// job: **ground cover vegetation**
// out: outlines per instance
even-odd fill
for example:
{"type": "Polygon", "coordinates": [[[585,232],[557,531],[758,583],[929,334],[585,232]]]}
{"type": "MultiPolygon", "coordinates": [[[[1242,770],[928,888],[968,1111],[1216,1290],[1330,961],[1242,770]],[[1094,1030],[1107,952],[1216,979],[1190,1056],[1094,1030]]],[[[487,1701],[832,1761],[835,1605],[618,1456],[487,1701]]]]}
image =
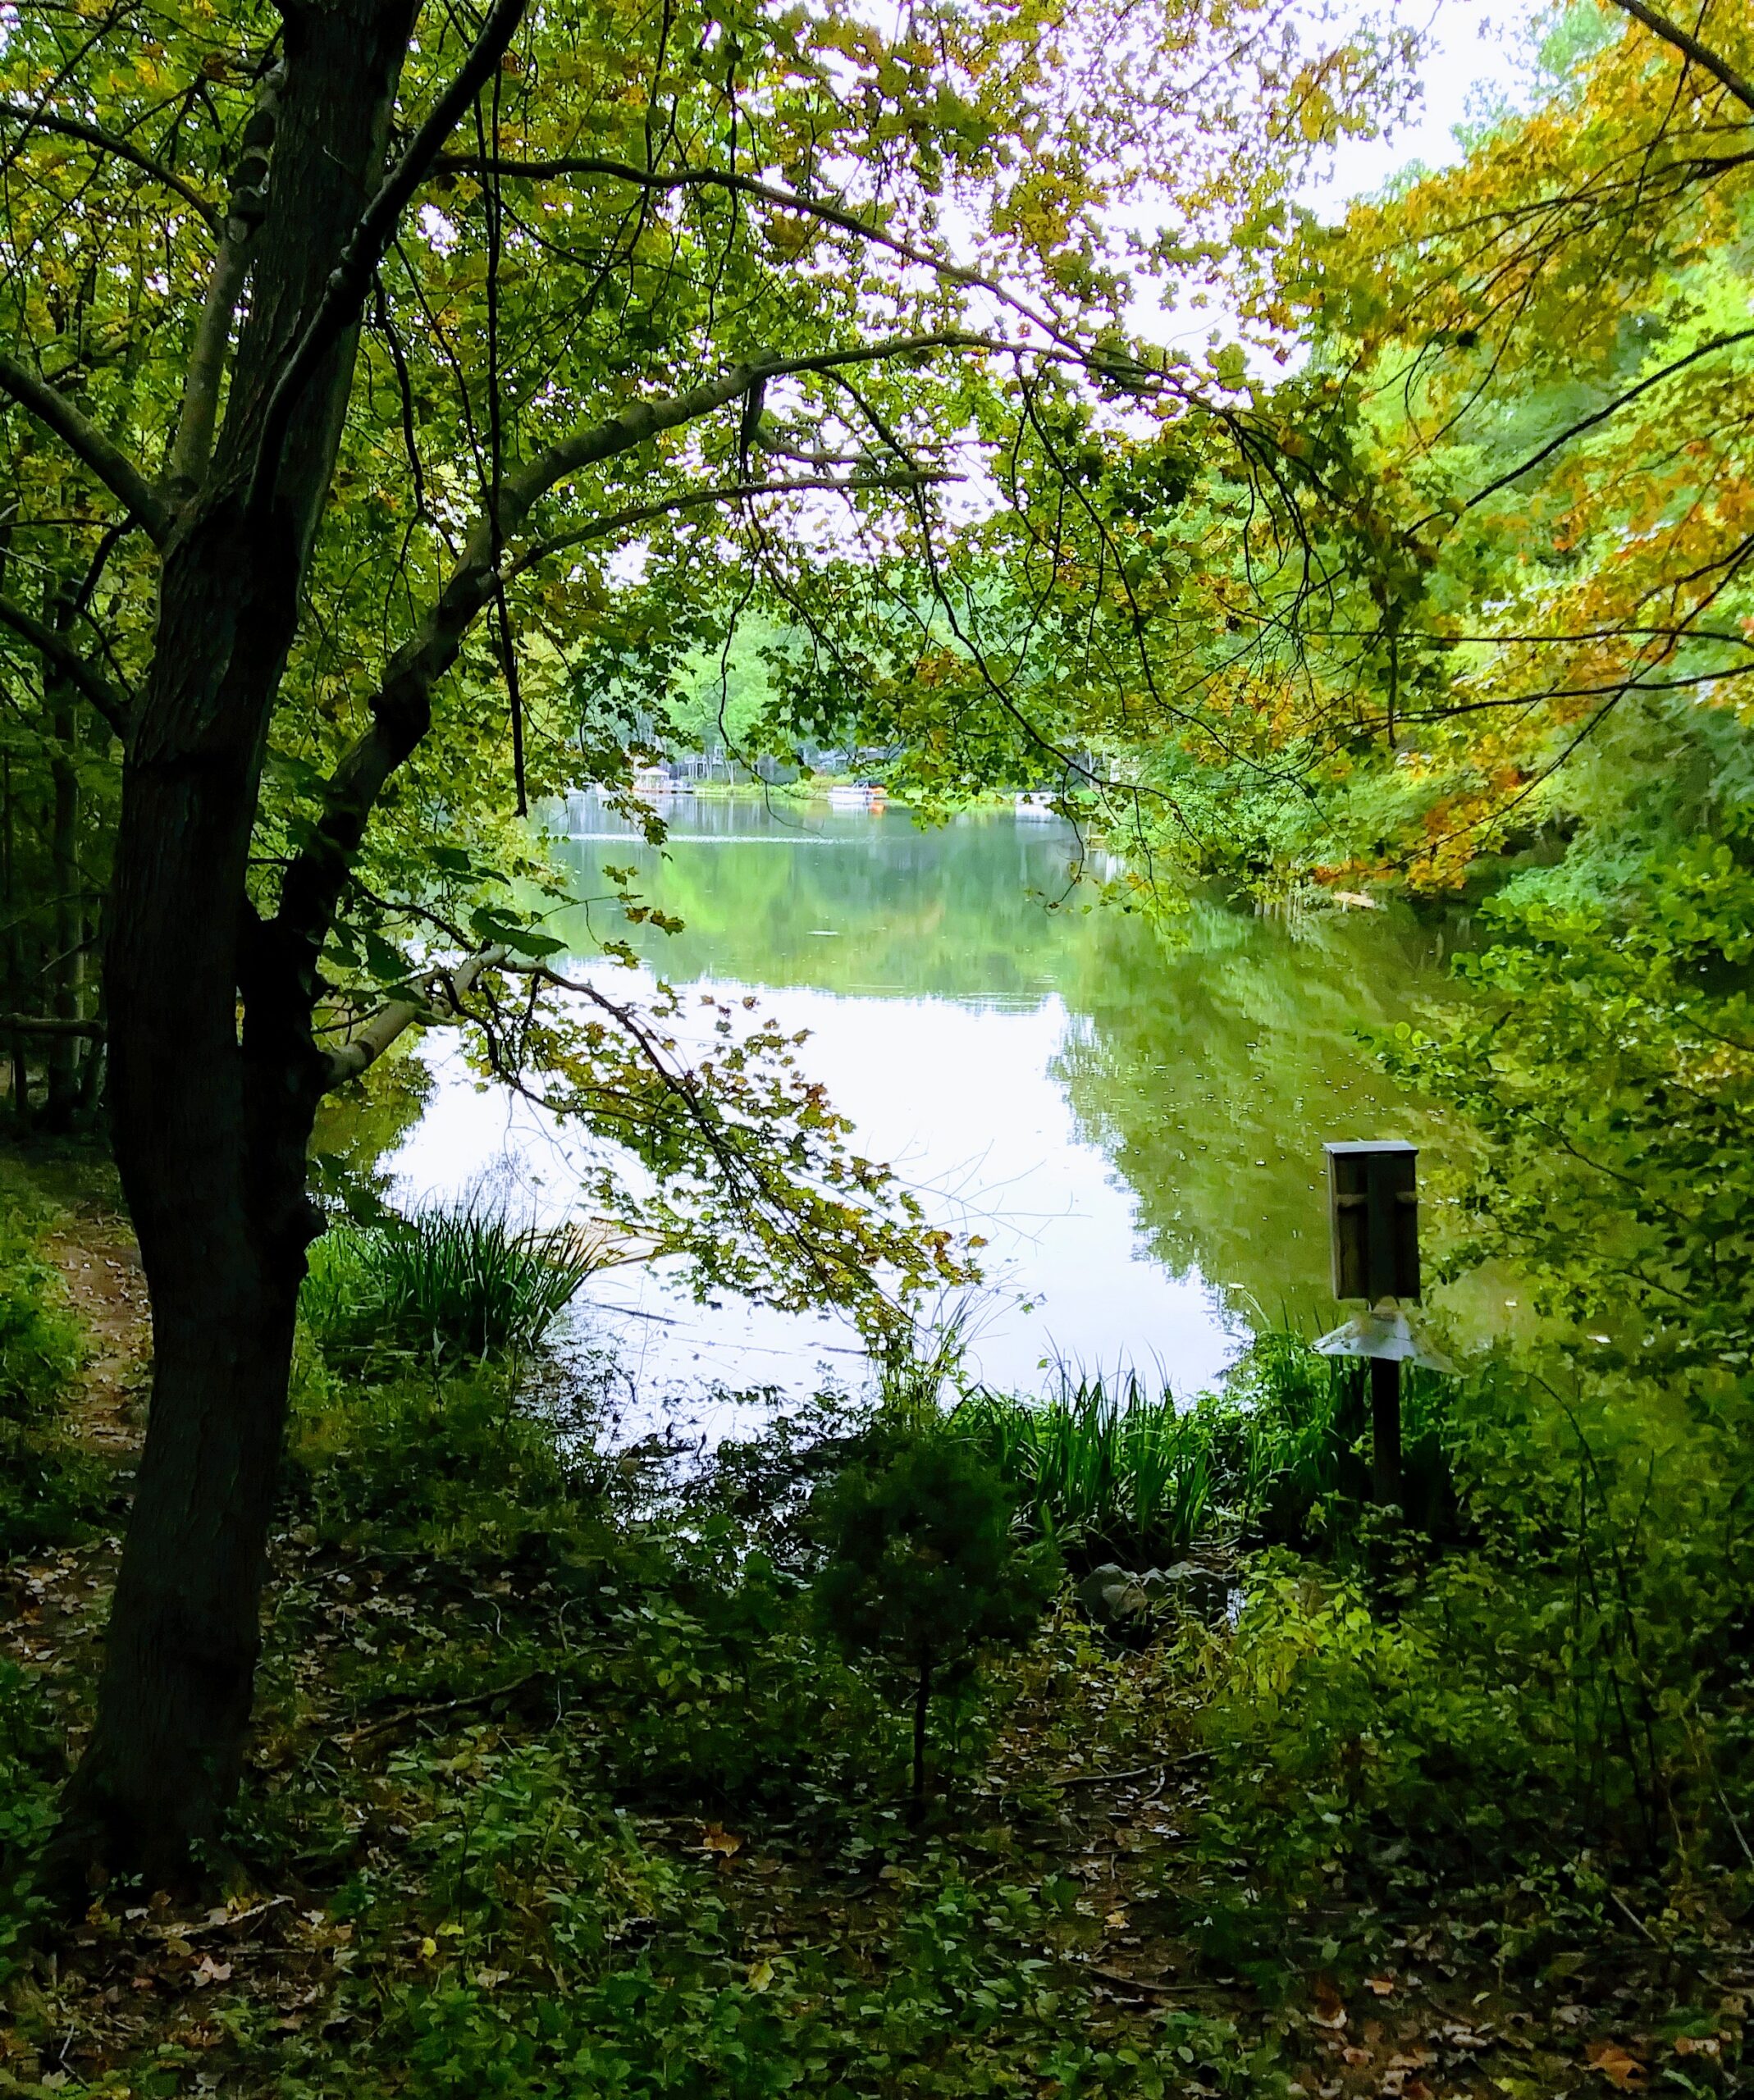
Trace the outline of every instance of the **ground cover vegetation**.
{"type": "MultiPolygon", "coordinates": [[[[1061,1484],[992,1425],[1023,1410],[977,1392],[948,1417],[920,1405],[946,1359],[894,1372],[878,1415],[844,1406],[774,1429],[680,1483],[600,1450],[590,1419],[514,1351],[422,1358],[328,1351],[310,1331],[300,1339],[254,1748],[226,1836],[230,1878],[194,1901],[112,1881],[54,1931],[32,1865],[53,1833],[57,1787],[91,1716],[98,1632],[116,1558],[114,1453],[57,1532],[8,1531],[7,1773],[6,2079],[24,2093],[840,2093],[1056,2090],[1068,2093],[1582,2091],[1657,2076],[1680,2090],[1733,2090],[1742,2024],[1734,1869],[1706,1834],[1746,1804],[1737,1700],[1713,1677],[1738,1577],[1710,1562],[1710,1524],[1628,1539],[1609,1452],[1585,1501],[1549,1405],[1503,1368],[1414,1395],[1456,1504],[1432,1532],[1362,1506],[1368,1450],[1357,1387],[1290,1335],[1273,1335],[1195,1414],[1214,1500],[1191,1527],[1135,1532],[1145,1434],[1114,1435],[1115,1413],[1186,1444],[1189,1433],[1140,1395],[1070,1395],[1039,1436],[1068,1446],[1061,1484]],[[1124,1541],[1129,1565],[1193,1551],[1206,1580],[1131,1599],[1090,1588],[1124,1541]]],[[[1651,1519],[1675,1526],[1683,1504],[1665,1482],[1651,1519]]]]}
{"type": "Polygon", "coordinates": [[[1281,67],[1276,19],[1176,15],[1161,48],[1095,15],[943,13],[887,43],[852,16],[582,16],[508,4],[482,25],[307,8],[21,19],[3,52],[15,325],[1,388],[22,509],[7,541],[1,619],[15,651],[3,801],[14,1109],[75,1124],[106,1086],[155,1314],[144,1451],[92,1425],[96,1296],[54,1250],[91,1226],[35,1180],[7,1206],[0,1331],[4,2077],[29,2092],[1729,2092],[1740,2065],[1754,1895],[1745,1237],[1748,940],[1738,441],[1751,18],[1569,10],[1545,30],[1528,103],[1482,124],[1459,175],[1410,179],[1335,235],[1280,208],[1289,136],[1353,121],[1349,96],[1377,94],[1368,49],[1324,70],[1281,67]],[[395,1221],[308,1150],[320,1093],[395,1081],[386,1053],[417,1023],[468,1028],[482,1074],[542,1089],[631,1146],[660,1191],[592,1193],[704,1274],[801,1302],[966,1268],[849,1136],[793,1062],[797,1045],[716,1009],[695,1056],[674,1003],[569,981],[544,929],[554,871],[512,815],[528,794],[625,785],[648,734],[629,711],[674,667],[696,696],[732,604],[765,594],[774,748],[829,728],[892,746],[928,808],[1047,771],[1072,807],[1125,832],[1148,900],[1178,861],[1269,888],[1500,886],[1458,1011],[1382,1047],[1468,1135],[1443,1258],[1514,1260],[1542,1294],[1534,1340],[1410,1392],[1402,1511],[1367,1502],[1357,1384],[1298,1337],[1258,1342],[1225,1390],[1179,1413],[1134,1385],[998,1396],[955,1390],[952,1352],[888,1316],[888,1394],[875,1417],[776,1431],[681,1488],[604,1454],[564,1386],[532,1369],[578,1252],[484,1215],[395,1221]],[[1148,165],[1176,205],[1159,265],[1222,269],[1263,344],[1300,327],[1311,354],[1269,389],[1239,347],[1199,373],[1126,340],[1111,171],[1148,165]],[[965,428],[1004,500],[952,530],[934,507],[965,428]],[[980,206],[978,273],[939,247],[938,197],[980,206]],[[806,502],[853,505],[858,563],[806,502]]]}

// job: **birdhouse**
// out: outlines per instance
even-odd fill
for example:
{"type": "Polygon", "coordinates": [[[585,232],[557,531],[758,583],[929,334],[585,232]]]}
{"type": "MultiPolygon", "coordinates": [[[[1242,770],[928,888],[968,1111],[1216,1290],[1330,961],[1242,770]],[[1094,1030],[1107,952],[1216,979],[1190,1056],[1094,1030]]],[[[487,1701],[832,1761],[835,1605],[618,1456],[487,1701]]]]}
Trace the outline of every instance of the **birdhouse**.
{"type": "Polygon", "coordinates": [[[1373,1306],[1386,1299],[1414,1302],[1420,1294],[1416,1172],[1417,1148],[1409,1143],[1392,1142],[1336,1142],[1325,1145],[1328,1169],[1334,1296],[1341,1299],[1363,1299],[1373,1306]]]}

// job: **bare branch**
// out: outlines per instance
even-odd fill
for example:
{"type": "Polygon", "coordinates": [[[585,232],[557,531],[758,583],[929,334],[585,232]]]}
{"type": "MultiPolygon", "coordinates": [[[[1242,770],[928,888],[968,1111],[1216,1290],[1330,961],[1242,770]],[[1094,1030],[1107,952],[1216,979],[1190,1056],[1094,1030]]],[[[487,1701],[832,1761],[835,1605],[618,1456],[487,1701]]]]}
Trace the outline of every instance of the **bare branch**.
{"type": "Polygon", "coordinates": [[[53,1037],[71,1037],[101,1039],[106,1034],[105,1025],[98,1020],[14,1014],[0,1015],[0,1034],[29,1034],[53,1037]]]}
{"type": "Polygon", "coordinates": [[[169,514],[144,477],[131,460],[74,404],[34,372],[7,356],[0,354],[0,387],[62,440],[117,499],[156,545],[162,545],[170,528],[169,514]]]}
{"type": "Polygon", "coordinates": [[[859,478],[835,477],[825,475],[788,480],[727,483],[607,513],[577,528],[530,546],[506,571],[506,581],[512,580],[542,560],[568,549],[683,511],[767,495],[816,492],[847,494],[866,491],[905,492],[925,485],[941,485],[962,477],[945,473],[913,472],[859,478]]]}
{"type": "Polygon", "coordinates": [[[454,968],[436,970],[422,982],[423,998],[388,1002],[341,1044],[326,1053],[324,1091],[331,1091],[368,1071],[409,1027],[459,1020],[464,1017],[460,1001],[486,970],[496,967],[508,958],[505,948],[492,946],[469,957],[454,968]]]}
{"type": "MultiPolygon", "coordinates": [[[[1754,326],[1705,343],[1642,381],[1595,412],[1566,427],[1526,459],[1474,493],[1462,507],[1465,512],[1515,482],[1583,433],[1608,420],[1639,397],[1703,358],[1754,338],[1754,326]]],[[[1446,514],[1432,511],[1412,528],[1415,532],[1446,514]]]]}
{"type": "Polygon", "coordinates": [[[133,166],[186,201],[217,234],[222,229],[221,212],[184,178],[126,139],[115,136],[87,123],[43,109],[10,103],[0,103],[0,121],[21,123],[29,130],[37,130],[78,139],[133,166]]]}
{"type": "Polygon", "coordinates": [[[1754,88],[1695,36],[1643,3],[1643,0],[1612,0],[1612,3],[1711,75],[1746,107],[1754,112],[1754,88]]]}
{"type": "Polygon", "coordinates": [[[11,628],[38,651],[95,709],[119,738],[126,742],[131,710],[130,698],[119,693],[57,632],[9,599],[0,596],[0,624],[11,628]]]}
{"type": "Polygon", "coordinates": [[[325,358],[357,315],[404,210],[439,154],[445,141],[500,62],[528,6],[528,0],[496,0],[482,32],[449,88],[434,106],[349,235],[315,312],[281,372],[267,404],[249,496],[249,509],[258,514],[272,500],[278,478],[282,449],[300,397],[325,358]]]}

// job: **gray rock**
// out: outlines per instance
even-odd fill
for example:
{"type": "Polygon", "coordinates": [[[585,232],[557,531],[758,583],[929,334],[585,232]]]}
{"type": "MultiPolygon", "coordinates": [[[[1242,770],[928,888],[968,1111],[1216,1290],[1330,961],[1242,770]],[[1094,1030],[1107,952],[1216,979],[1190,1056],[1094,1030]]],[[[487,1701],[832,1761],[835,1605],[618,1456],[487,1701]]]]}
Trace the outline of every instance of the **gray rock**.
{"type": "Polygon", "coordinates": [[[1094,1623],[1111,1628],[1132,1623],[1154,1610],[1167,1609],[1185,1614],[1213,1624],[1226,1618],[1231,1591],[1230,1577],[1195,1562],[1185,1559],[1167,1568],[1151,1568],[1140,1573],[1110,1562],[1094,1568],[1082,1579],[1076,1588],[1079,1600],[1094,1623]]]}
{"type": "Polygon", "coordinates": [[[1093,1570],[1078,1584],[1078,1598],[1093,1619],[1101,1625],[1112,1626],[1135,1618],[1150,1609],[1150,1601],[1135,1574],[1111,1562],[1093,1570]]]}

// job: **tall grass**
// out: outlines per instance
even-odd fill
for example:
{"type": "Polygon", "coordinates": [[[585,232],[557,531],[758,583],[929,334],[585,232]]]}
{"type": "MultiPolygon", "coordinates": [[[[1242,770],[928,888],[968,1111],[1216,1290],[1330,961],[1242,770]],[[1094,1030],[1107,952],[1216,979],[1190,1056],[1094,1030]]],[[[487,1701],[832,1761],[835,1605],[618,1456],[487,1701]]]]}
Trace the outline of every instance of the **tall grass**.
{"type": "MultiPolygon", "coordinates": [[[[1076,1559],[1116,1559],[1136,1567],[1181,1557],[1200,1533],[1217,1529],[1301,1544],[1322,1528],[1327,1511],[1363,1499],[1368,1489],[1367,1420],[1359,1365],[1318,1355],[1295,1333],[1275,1330],[1254,1342],[1220,1391],[1180,1405],[1170,1393],[1151,1394],[1135,1376],[1066,1377],[1057,1394],[1029,1401],[975,1390],[957,1407],[952,1421],[999,1466],[1035,1522],[1076,1559]]],[[[1441,1430],[1442,1391],[1438,1381],[1416,1373],[1406,1381],[1404,1465],[1409,1514],[1429,1530],[1454,1518],[1441,1430]]]]}
{"type": "Polygon", "coordinates": [[[953,1418],[1018,1490],[1039,1527],[1077,1557],[1112,1557],[1133,1562],[1179,1557],[1213,1513],[1218,1486],[1209,1427],[1198,1411],[1181,1412],[1168,1394],[1152,1398],[1132,1376],[1114,1387],[1100,1376],[1083,1379],[1044,1402],[1026,1403],[980,1391],[968,1396],[953,1418]]]}
{"type": "Polygon", "coordinates": [[[473,1203],[455,1209],[432,1208],[379,1226],[336,1226],[313,1245],[300,1309],[316,1339],[331,1354],[411,1355],[435,1361],[477,1360],[527,1353],[537,1346],[589,1276],[607,1262],[606,1249],[567,1227],[549,1229],[514,1221],[504,1208],[473,1203]]]}

